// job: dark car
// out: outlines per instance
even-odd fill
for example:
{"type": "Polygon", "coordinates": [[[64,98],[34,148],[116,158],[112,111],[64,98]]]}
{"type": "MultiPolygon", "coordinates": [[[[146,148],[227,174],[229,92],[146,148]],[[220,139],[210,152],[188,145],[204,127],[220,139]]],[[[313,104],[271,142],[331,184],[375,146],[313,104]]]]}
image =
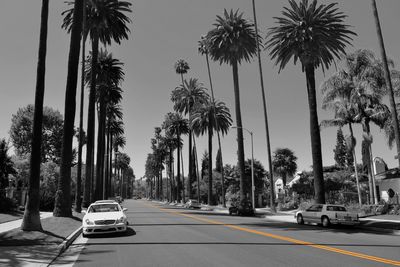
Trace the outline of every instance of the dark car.
{"type": "Polygon", "coordinates": [[[252,202],[249,200],[245,199],[240,202],[241,203],[236,203],[229,207],[229,214],[232,215],[234,215],[232,214],[243,216],[241,215],[248,216],[254,216],[255,214],[254,210],[252,206],[252,202]]]}

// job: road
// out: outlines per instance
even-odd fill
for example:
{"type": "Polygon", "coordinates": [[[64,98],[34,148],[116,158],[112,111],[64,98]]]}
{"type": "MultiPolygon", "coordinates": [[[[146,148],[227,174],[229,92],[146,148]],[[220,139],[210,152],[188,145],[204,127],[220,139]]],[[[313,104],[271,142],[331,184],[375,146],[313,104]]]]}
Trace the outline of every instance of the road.
{"type": "Polygon", "coordinates": [[[89,238],[78,238],[66,253],[55,262],[54,266],[142,266],[216,266],[220,267],[253,266],[359,266],[400,266],[400,244],[399,237],[387,234],[368,232],[357,228],[349,229],[338,227],[327,229],[311,225],[299,225],[288,223],[272,221],[262,218],[228,216],[224,214],[218,214],[197,210],[190,210],[167,206],[143,200],[128,200],[124,202],[124,207],[128,208],[127,215],[131,224],[128,233],[124,235],[111,235],[89,238]]]}

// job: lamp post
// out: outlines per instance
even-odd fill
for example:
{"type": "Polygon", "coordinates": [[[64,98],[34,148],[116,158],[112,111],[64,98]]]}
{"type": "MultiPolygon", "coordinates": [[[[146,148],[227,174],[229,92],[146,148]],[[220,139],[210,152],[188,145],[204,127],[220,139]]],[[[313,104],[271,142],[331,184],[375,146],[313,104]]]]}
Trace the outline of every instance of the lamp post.
{"type": "Polygon", "coordinates": [[[255,194],[254,177],[254,165],[253,142],[253,132],[243,127],[232,126],[231,128],[240,128],[246,131],[250,134],[251,138],[251,152],[252,156],[251,161],[251,181],[252,187],[251,191],[252,195],[252,205],[253,211],[255,208],[255,194]]]}

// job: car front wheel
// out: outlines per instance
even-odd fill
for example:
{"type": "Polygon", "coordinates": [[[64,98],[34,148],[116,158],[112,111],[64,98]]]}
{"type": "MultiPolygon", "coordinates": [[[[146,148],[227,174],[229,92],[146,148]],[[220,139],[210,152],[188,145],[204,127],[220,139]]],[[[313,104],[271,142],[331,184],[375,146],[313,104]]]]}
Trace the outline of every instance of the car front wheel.
{"type": "Polygon", "coordinates": [[[303,216],[300,214],[298,214],[297,217],[297,223],[300,225],[304,224],[303,216]]]}
{"type": "Polygon", "coordinates": [[[330,221],[328,217],[324,216],[323,218],[322,216],[322,226],[324,227],[328,227],[330,225],[330,221]]]}

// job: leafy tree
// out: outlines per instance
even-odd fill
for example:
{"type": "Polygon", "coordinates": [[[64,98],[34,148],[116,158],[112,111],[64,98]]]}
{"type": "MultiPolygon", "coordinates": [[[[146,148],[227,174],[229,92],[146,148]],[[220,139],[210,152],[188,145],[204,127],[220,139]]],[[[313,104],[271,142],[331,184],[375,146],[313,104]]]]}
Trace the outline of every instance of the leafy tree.
{"type": "Polygon", "coordinates": [[[296,172],[297,168],[297,157],[295,156],[293,151],[287,148],[279,148],[274,151],[274,153],[272,162],[273,166],[273,171],[278,175],[282,177],[282,181],[284,186],[286,186],[287,177],[289,176],[293,176],[296,172]]]}
{"type": "Polygon", "coordinates": [[[0,190],[5,188],[9,186],[8,177],[11,173],[11,175],[16,175],[17,173],[14,167],[14,164],[11,158],[8,154],[8,145],[5,139],[0,139],[0,190]]]}
{"type": "Polygon", "coordinates": [[[26,203],[25,210],[21,226],[21,230],[26,231],[41,231],[42,229],[39,211],[39,203],[40,169],[42,134],[43,107],[45,84],[45,71],[46,65],[47,43],[48,14],[49,8],[49,0],[43,0],[42,4],[39,43],[39,53],[36,79],[35,100],[35,105],[34,109],[32,137],[29,141],[31,144],[32,150],[30,164],[30,174],[28,192],[28,198],[26,203]]]}
{"type": "Polygon", "coordinates": [[[47,162],[42,165],[41,169],[40,190],[40,210],[47,211],[52,211],[54,208],[55,199],[57,188],[57,183],[60,178],[60,174],[59,167],[56,163],[52,162],[47,162]]]}
{"type": "MultiPolygon", "coordinates": [[[[60,112],[49,107],[44,107],[43,110],[42,131],[41,162],[52,161],[59,163],[60,162],[62,142],[63,128],[63,119],[60,112]]],[[[18,109],[17,113],[12,115],[10,134],[11,141],[15,149],[15,153],[20,157],[25,157],[31,154],[32,148],[30,140],[32,139],[33,135],[32,131],[33,125],[34,109],[34,105],[28,105],[25,107],[18,109]]]]}
{"type": "Polygon", "coordinates": [[[340,126],[337,131],[336,144],[334,151],[333,149],[334,154],[334,158],[337,165],[340,167],[344,168],[346,164],[346,159],[347,151],[342,129],[340,126]]]}
{"type": "Polygon", "coordinates": [[[290,8],[286,7],[282,13],[283,17],[275,17],[278,26],[270,28],[267,36],[268,40],[265,47],[270,50],[270,54],[271,58],[276,60],[276,65],[279,65],[279,71],[285,67],[293,56],[295,65],[300,60],[302,70],[306,75],[308,97],[310,117],[310,129],[312,152],[314,177],[315,199],[317,203],[325,203],[325,198],[323,181],[321,142],[317,110],[315,86],[315,70],[320,66],[324,69],[329,68],[331,64],[340,53],[344,54],[346,45],[350,43],[351,35],[355,35],[344,22],[346,16],[336,8],[336,4],[331,4],[327,5],[321,4],[319,6],[317,0],[312,1],[310,4],[308,0],[301,0],[299,4],[294,0],[289,0],[290,8]]]}
{"type": "Polygon", "coordinates": [[[240,196],[243,200],[247,192],[243,191],[244,186],[243,181],[245,176],[244,155],[243,133],[240,103],[240,94],[239,87],[238,66],[243,60],[249,62],[256,53],[257,49],[256,36],[253,26],[249,21],[243,18],[243,13],[239,14],[239,10],[235,12],[224,10],[224,16],[217,16],[216,22],[214,24],[214,29],[210,30],[206,35],[208,52],[212,60],[219,61],[220,64],[225,63],[232,66],[235,101],[236,122],[237,130],[238,154],[238,161],[240,172],[240,196]]]}

